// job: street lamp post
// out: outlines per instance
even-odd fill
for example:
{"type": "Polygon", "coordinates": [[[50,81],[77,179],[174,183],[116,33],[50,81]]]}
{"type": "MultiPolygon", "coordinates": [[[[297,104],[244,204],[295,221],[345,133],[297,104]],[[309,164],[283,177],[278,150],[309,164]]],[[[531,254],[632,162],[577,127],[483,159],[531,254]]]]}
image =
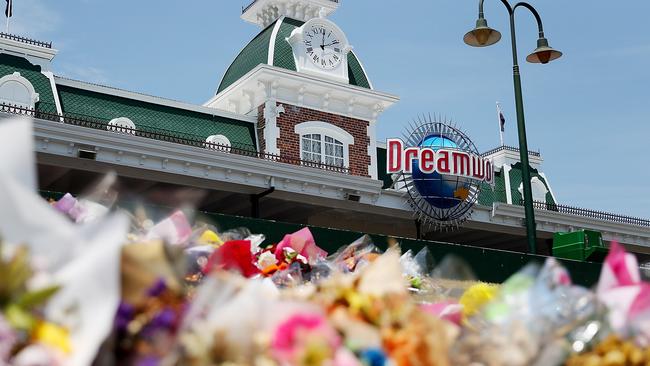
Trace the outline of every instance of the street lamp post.
{"type": "MultiPolygon", "coordinates": [[[[541,18],[533,6],[525,2],[519,2],[513,6],[506,0],[500,0],[509,12],[513,63],[513,73],[520,155],[522,167],[522,183],[523,187],[528,247],[530,253],[536,254],[536,227],[534,213],[528,152],[520,72],[518,63],[515,22],[515,12],[517,8],[523,7],[531,11],[537,21],[539,32],[537,47],[526,59],[528,62],[545,64],[562,56],[562,53],[550,47],[548,41],[545,37],[541,18]]],[[[484,0],[479,1],[479,16],[475,28],[464,36],[464,43],[474,47],[485,47],[497,43],[501,38],[500,32],[489,27],[485,18],[483,9],[484,0]]]]}

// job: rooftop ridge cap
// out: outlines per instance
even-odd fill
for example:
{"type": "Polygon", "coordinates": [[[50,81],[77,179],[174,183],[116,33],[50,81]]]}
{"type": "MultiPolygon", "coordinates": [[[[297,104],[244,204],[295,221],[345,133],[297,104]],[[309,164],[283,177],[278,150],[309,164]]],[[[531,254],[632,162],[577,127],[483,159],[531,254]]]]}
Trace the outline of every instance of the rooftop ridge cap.
{"type": "Polygon", "coordinates": [[[92,83],[58,75],[54,75],[55,79],[74,82],[86,85],[109,89],[121,92],[128,93],[143,97],[150,98],[164,102],[179,103],[182,106],[175,106],[165,105],[168,107],[179,109],[183,109],[207,115],[218,116],[235,120],[252,120],[248,116],[242,115],[219,109],[208,107],[202,104],[196,104],[178,100],[144,93],[105,85],[97,83],[92,83]],[[197,110],[192,110],[193,107],[197,110]]]}
{"type": "MultiPolygon", "coordinates": [[[[148,94],[143,92],[135,91],[108,85],[103,84],[84,81],[55,74],[55,78],[71,81],[83,84],[105,88],[119,91],[126,92],[148,97],[153,98],[180,103],[192,105],[195,105],[193,104],[176,99],[148,94]]],[[[197,104],[196,106],[202,106],[197,104]]]]}

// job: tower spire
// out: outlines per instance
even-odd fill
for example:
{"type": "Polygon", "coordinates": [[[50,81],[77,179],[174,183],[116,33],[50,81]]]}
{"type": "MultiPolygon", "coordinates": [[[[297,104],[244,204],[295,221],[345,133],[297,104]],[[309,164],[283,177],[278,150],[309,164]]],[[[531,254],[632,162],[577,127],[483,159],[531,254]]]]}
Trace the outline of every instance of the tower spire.
{"type": "Polygon", "coordinates": [[[339,6],[341,0],[253,0],[250,4],[242,9],[241,19],[251,23],[256,24],[262,28],[265,28],[283,16],[303,21],[307,21],[314,18],[330,16],[339,6]]]}

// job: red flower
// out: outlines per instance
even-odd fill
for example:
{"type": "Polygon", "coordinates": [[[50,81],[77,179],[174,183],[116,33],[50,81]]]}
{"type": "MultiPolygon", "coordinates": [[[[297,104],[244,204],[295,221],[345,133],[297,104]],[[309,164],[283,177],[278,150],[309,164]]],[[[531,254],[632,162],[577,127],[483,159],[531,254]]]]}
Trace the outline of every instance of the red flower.
{"type": "Polygon", "coordinates": [[[237,241],[230,241],[225,243],[215,251],[213,253],[210,257],[203,271],[206,274],[218,269],[237,271],[246,277],[251,277],[260,273],[260,271],[254,263],[255,258],[251,250],[251,243],[247,240],[239,240],[237,241]]]}

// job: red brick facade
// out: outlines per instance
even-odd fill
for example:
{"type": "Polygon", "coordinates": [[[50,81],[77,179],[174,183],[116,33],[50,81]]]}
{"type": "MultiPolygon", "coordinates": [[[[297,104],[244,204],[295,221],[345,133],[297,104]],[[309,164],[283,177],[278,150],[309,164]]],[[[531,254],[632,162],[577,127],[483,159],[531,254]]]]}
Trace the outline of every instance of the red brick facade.
{"type": "MultiPolygon", "coordinates": [[[[299,107],[291,105],[284,105],[285,112],[281,114],[277,119],[277,125],[280,130],[280,137],[277,142],[278,147],[282,156],[291,159],[300,159],[300,136],[295,133],[295,126],[303,122],[312,121],[319,121],[329,123],[344,130],[353,136],[354,140],[354,144],[348,147],[349,159],[350,164],[349,168],[352,175],[369,177],[368,168],[371,160],[368,154],[369,139],[367,129],[369,125],[368,121],[361,120],[306,108],[299,107]]],[[[258,117],[258,127],[260,130],[260,148],[263,148],[263,133],[261,132],[264,124],[263,117],[258,117]]],[[[264,106],[259,106],[258,115],[263,116],[263,110],[264,106]]]]}

